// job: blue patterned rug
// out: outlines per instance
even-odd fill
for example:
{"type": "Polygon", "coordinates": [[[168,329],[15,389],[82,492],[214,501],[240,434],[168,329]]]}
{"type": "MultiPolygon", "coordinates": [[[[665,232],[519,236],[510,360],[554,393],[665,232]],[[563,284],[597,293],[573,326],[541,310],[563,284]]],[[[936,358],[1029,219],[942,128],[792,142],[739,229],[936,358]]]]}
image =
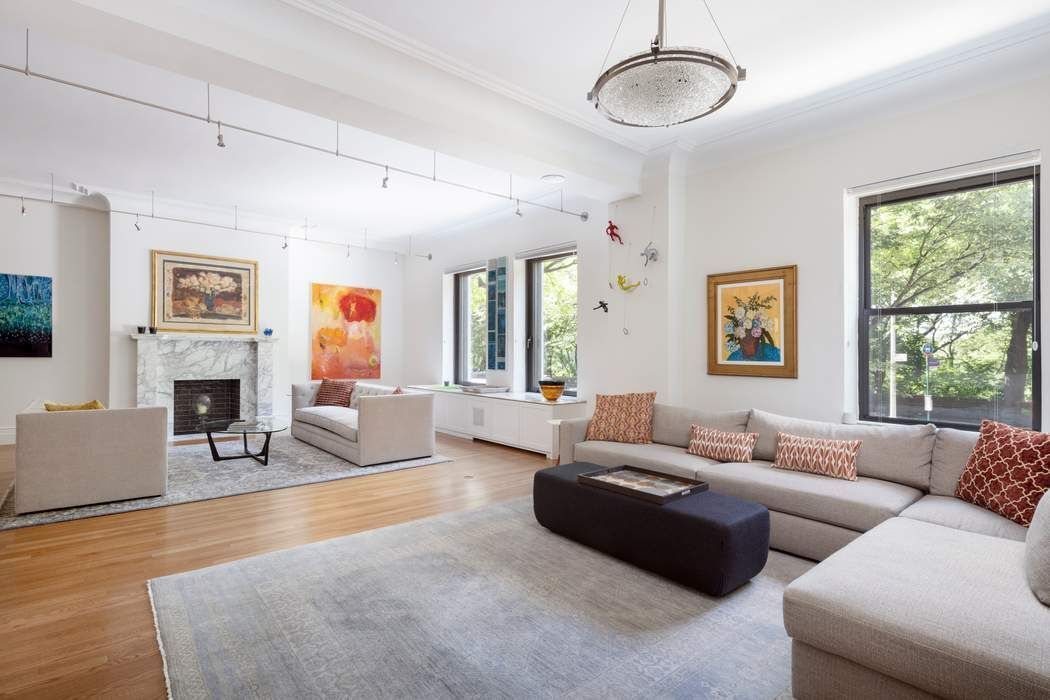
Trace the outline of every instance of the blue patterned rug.
{"type": "MultiPolygon", "coordinates": [[[[273,435],[270,447],[269,466],[264,466],[251,459],[217,462],[213,461],[208,444],[175,446],[169,448],[168,467],[168,492],[164,496],[123,501],[19,515],[14,512],[14,489],[10,491],[0,508],[0,531],[10,529],[211,499],[234,495],[342,479],[448,462],[453,460],[440,455],[361,468],[283,433],[273,435]]],[[[221,454],[233,453],[243,448],[239,442],[219,442],[218,447],[221,454]]]]}
{"type": "Polygon", "coordinates": [[[596,698],[790,698],[790,642],[782,622],[782,597],[785,586],[813,566],[812,562],[770,551],[767,567],[748,584],[723,598],[711,598],[553,534],[534,521],[531,497],[365,532],[152,580],[149,586],[169,688],[172,698],[596,698]]]}

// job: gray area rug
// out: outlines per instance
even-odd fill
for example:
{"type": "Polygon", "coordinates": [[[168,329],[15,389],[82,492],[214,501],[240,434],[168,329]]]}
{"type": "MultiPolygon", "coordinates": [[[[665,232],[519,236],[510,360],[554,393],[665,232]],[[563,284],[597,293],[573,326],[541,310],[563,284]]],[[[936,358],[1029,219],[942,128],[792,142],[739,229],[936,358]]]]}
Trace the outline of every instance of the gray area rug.
{"type": "Polygon", "coordinates": [[[814,564],[772,551],[767,566],[751,583],[721,599],[708,597],[554,535],[535,522],[530,497],[503,504],[416,521],[149,581],[170,694],[175,698],[259,698],[608,697],[776,698],[790,688],[790,644],[782,623],[782,593],[786,585],[814,564]]]}
{"type": "MultiPolygon", "coordinates": [[[[0,530],[10,529],[164,506],[354,477],[453,461],[442,455],[365,467],[358,467],[338,457],[300,441],[286,433],[274,434],[271,442],[269,464],[264,466],[251,459],[214,462],[208,444],[175,446],[169,448],[168,467],[168,492],[164,496],[123,501],[19,515],[14,512],[14,493],[17,489],[17,482],[0,509],[0,530]]],[[[243,449],[241,441],[217,442],[220,454],[233,454],[243,449]]],[[[257,451],[259,446],[249,440],[250,448],[257,451]]]]}

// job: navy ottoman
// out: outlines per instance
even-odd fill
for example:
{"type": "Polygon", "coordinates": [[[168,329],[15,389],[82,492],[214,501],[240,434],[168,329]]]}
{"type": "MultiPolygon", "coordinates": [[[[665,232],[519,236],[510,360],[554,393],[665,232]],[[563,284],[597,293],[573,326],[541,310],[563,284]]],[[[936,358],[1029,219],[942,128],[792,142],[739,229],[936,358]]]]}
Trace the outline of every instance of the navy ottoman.
{"type": "Polygon", "coordinates": [[[603,468],[590,463],[572,463],[541,470],[535,474],[533,496],[535,517],[539,523],[553,532],[713,596],[725,595],[744,584],[763,569],[768,557],[770,520],[767,508],[759,504],[706,490],[662,505],[579,483],[576,475],[603,468]]]}

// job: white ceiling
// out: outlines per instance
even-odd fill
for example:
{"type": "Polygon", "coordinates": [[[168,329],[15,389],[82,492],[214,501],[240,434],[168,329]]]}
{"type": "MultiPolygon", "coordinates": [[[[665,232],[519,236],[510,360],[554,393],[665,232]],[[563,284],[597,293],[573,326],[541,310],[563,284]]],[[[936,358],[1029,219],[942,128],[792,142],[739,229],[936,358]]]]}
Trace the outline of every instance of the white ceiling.
{"type": "MultiPolygon", "coordinates": [[[[200,115],[206,114],[205,79],[231,87],[212,90],[212,117],[332,149],[339,118],[341,151],[422,173],[430,172],[434,149],[461,156],[438,155],[438,176],[487,190],[507,192],[509,171],[516,171],[514,195],[557,205],[561,192],[534,179],[550,167],[567,173],[565,208],[580,208],[579,198],[604,200],[635,193],[644,154],[676,142],[708,164],[719,151],[740,158],[742,138],[753,148],[775,148],[789,128],[810,138],[854,120],[954,91],[982,91],[1029,71],[1050,69],[1050,0],[1008,0],[992,3],[969,0],[795,0],[791,3],[709,0],[738,58],[750,75],[728,107],[697,122],[668,129],[632,129],[603,121],[585,100],[624,8],[623,0],[445,0],[437,4],[397,0],[159,0],[147,4],[113,0],[53,0],[52,11],[31,0],[9,0],[0,7],[0,62],[19,67],[24,59],[24,27],[33,26],[33,69],[200,115]]],[[[214,126],[9,72],[1,70],[0,179],[74,181],[138,196],[140,208],[154,189],[159,198],[199,203],[297,221],[307,217],[320,228],[390,238],[446,229],[498,211],[510,216],[514,205],[492,197],[392,173],[390,190],[380,190],[381,170],[230,130],[226,149],[215,148],[214,126]]],[[[669,0],[670,42],[722,48],[699,0],[669,0]]],[[[633,0],[608,62],[646,46],[655,27],[656,0],[633,0]]]]}
{"type": "MultiPolygon", "coordinates": [[[[992,48],[1050,32],[1050,0],[878,0],[794,0],[788,3],[765,0],[708,0],[738,61],[748,69],[748,76],[729,105],[710,117],[668,129],[642,129],[613,125],[599,117],[584,97],[597,76],[626,3],[619,0],[447,0],[425,4],[414,0],[283,0],[285,4],[302,9],[599,133],[644,152],[676,141],[688,148],[699,146],[754,124],[769,121],[803,103],[811,107],[815,99],[833,102],[875,78],[892,83],[895,73],[913,73],[926,62],[939,65],[992,48]]],[[[668,0],[669,43],[700,46],[724,52],[724,47],[700,0],[668,0]]],[[[608,63],[646,48],[655,31],[656,0],[632,0],[608,63]]]]}
{"type": "MultiPolygon", "coordinates": [[[[0,70],[0,89],[5,107],[0,112],[0,178],[10,183],[47,183],[52,173],[59,188],[75,182],[104,193],[121,208],[149,213],[150,191],[155,189],[159,214],[181,202],[227,211],[233,224],[233,206],[239,207],[241,225],[254,214],[295,225],[307,219],[329,238],[362,240],[366,228],[371,241],[434,232],[501,211],[512,217],[515,205],[506,200],[393,171],[387,189],[380,188],[385,169],[225,128],[226,149],[215,146],[218,126],[8,70],[0,70]]],[[[208,108],[206,83],[34,33],[31,65],[34,71],[204,116],[208,108]]],[[[213,86],[211,90],[211,118],[332,150],[336,148],[336,122],[213,86]]],[[[421,174],[434,174],[435,152],[344,125],[339,126],[339,151],[421,174]]],[[[496,193],[510,193],[510,174],[437,153],[436,177],[496,193]]],[[[559,207],[562,198],[558,187],[517,175],[512,183],[514,196],[559,207]]],[[[24,28],[0,24],[0,63],[19,66],[24,62],[24,28]]]]}

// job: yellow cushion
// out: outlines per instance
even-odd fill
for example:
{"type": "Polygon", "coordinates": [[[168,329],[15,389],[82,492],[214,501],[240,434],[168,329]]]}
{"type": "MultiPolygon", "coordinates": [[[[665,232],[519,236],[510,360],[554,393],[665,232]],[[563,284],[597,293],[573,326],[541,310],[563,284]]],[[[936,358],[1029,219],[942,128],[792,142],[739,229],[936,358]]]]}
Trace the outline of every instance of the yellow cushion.
{"type": "Polygon", "coordinates": [[[45,410],[49,412],[85,410],[96,410],[105,409],[105,407],[98,399],[81,404],[64,404],[48,402],[43,403],[45,410]]]}

